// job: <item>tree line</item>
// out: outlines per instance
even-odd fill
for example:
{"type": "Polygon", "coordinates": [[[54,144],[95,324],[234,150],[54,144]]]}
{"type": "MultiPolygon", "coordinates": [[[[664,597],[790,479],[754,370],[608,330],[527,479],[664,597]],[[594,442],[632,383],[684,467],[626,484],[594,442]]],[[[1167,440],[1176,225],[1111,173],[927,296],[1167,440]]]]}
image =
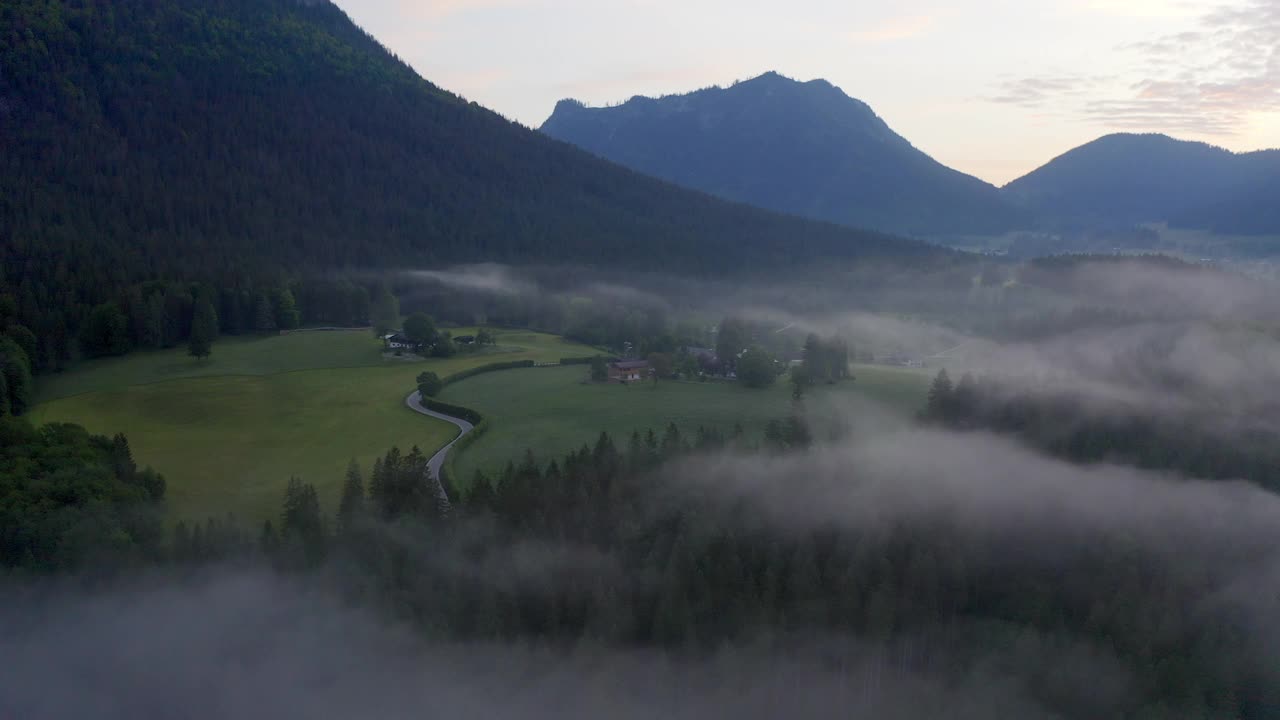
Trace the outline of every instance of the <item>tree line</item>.
{"type": "Polygon", "coordinates": [[[169,545],[162,520],[165,479],[150,468],[140,469],[134,461],[127,439],[119,433],[113,437],[93,435],[76,425],[57,423],[36,427],[21,418],[0,417],[0,567],[30,573],[76,570],[103,571],[111,567],[139,567],[157,563],[167,558],[169,545]]]}
{"type": "MultiPolygon", "coordinates": [[[[416,623],[432,636],[466,640],[520,640],[659,648],[692,654],[794,634],[848,634],[895,651],[889,660],[897,669],[946,671],[980,661],[984,654],[1031,642],[1045,648],[1009,670],[1035,699],[1066,717],[1165,717],[1178,711],[1201,717],[1266,717],[1280,690],[1275,673],[1245,660],[1252,646],[1241,627],[1226,621],[1203,623],[1180,612],[1204,591],[1194,573],[1136,562],[1135,550],[1118,537],[1099,538],[1096,546],[1045,553],[1049,560],[990,565],[993,548],[947,524],[778,526],[761,506],[744,497],[726,500],[720,492],[690,490],[684,463],[694,455],[796,453],[806,444],[745,443],[740,434],[703,429],[687,434],[672,424],[661,432],[634,433],[620,445],[607,434],[558,460],[540,464],[531,453],[493,478],[478,474],[469,486],[450,490],[455,501],[445,510],[433,494],[420,453],[392,451],[375,465],[367,486],[354,466],[349,469],[338,511],[332,518],[323,516],[306,485],[290,485],[279,525],[263,529],[257,548],[282,568],[300,570],[334,564],[345,569],[344,591],[416,623]],[[1107,648],[1139,690],[1105,708],[1088,687],[1070,687],[1063,676],[1095,670],[1096,657],[1072,657],[1065,649],[1083,644],[1107,648]],[[509,555],[524,552],[530,567],[510,566],[509,555]]],[[[803,478],[778,477],[793,493],[814,491],[803,478]]]]}
{"type": "Polygon", "coordinates": [[[124,355],[134,350],[173,348],[190,343],[193,356],[206,357],[213,342],[221,335],[269,334],[309,326],[367,327],[376,319],[381,327],[391,329],[400,326],[399,303],[385,283],[366,284],[327,276],[282,281],[271,286],[245,285],[219,288],[200,282],[144,282],[129,287],[94,306],[61,307],[42,303],[30,283],[21,284],[16,294],[0,287],[0,334],[21,344],[29,371],[38,373],[62,370],[76,359],[124,355]]]}
{"type": "Polygon", "coordinates": [[[1076,463],[1119,463],[1146,469],[1176,471],[1192,477],[1208,479],[1245,479],[1280,493],[1280,439],[1269,424],[1221,415],[1209,423],[1203,418],[1164,413],[1116,402],[1102,407],[1069,388],[1030,381],[1005,380],[966,373],[955,383],[944,368],[934,377],[921,418],[926,422],[957,430],[987,430],[1011,435],[1044,452],[1076,463]]]}
{"type": "MultiPolygon", "coordinates": [[[[1031,697],[1065,717],[1166,717],[1177,711],[1197,717],[1265,718],[1280,698],[1276,671],[1251,661],[1255,640],[1227,617],[1205,622],[1182,611],[1202,596],[1212,571],[1145,562],[1123,536],[1107,536],[1039,555],[1024,545],[1017,562],[991,562],[1001,549],[946,522],[782,524],[771,518],[767,504],[700,484],[693,460],[722,453],[758,458],[804,451],[808,441],[783,441],[790,420],[780,420],[762,443],[747,443],[739,430],[635,432],[620,444],[607,434],[557,460],[541,463],[530,453],[493,478],[478,474],[467,487],[449,487],[447,504],[427,473],[425,452],[391,449],[365,474],[352,462],[335,508],[326,509],[314,486],[296,477],[287,485],[277,517],[251,533],[230,518],[177,526],[168,542],[125,508],[152,508],[164,494],[157,476],[135,470],[123,439],[96,438],[62,425],[36,430],[11,418],[0,429],[25,435],[3,445],[7,454],[61,446],[68,450],[16,477],[22,504],[8,507],[4,563],[20,567],[84,567],[86,546],[179,567],[227,562],[263,562],[329,586],[349,600],[378,607],[436,638],[649,648],[695,653],[807,634],[852,636],[890,651],[883,661],[902,671],[960,672],[992,654],[1030,646],[1040,648],[1005,670],[1031,697]],[[1134,693],[1102,699],[1064,679],[1097,671],[1098,657],[1068,651],[1082,646],[1105,649],[1109,671],[1131,676],[1134,693]],[[34,474],[69,482],[66,470],[95,479],[92,493],[32,495],[34,474]],[[117,511],[106,516],[100,498],[113,487],[117,511]],[[50,545],[14,544],[15,538],[50,537],[50,545]],[[61,537],[32,535],[28,528],[64,531],[61,537]],[[71,500],[62,510],[31,511],[32,504],[51,506],[71,500]],[[119,526],[134,544],[121,546],[119,526]]],[[[786,493],[820,492],[806,477],[779,476],[786,493]]],[[[846,482],[861,482],[861,470],[852,466],[846,482]]]]}

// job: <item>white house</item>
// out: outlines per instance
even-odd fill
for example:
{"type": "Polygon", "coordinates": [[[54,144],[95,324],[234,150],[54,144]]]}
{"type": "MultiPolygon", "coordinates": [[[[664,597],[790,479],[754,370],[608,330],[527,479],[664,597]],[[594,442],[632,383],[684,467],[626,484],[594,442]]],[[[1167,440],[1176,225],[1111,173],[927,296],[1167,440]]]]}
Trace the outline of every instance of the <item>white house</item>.
{"type": "Polygon", "coordinates": [[[398,349],[412,350],[416,349],[416,345],[400,333],[394,333],[383,336],[384,343],[386,347],[393,350],[398,349]]]}

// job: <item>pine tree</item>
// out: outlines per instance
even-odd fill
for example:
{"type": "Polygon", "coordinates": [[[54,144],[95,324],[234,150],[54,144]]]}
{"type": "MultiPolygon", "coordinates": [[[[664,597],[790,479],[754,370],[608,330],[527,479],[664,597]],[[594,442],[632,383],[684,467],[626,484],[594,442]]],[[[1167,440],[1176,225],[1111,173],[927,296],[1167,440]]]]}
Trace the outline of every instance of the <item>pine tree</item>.
{"type": "Polygon", "coordinates": [[[972,415],[977,409],[978,391],[975,379],[970,373],[965,373],[952,391],[949,406],[949,419],[953,422],[962,424],[968,422],[972,415]]]}
{"type": "Polygon", "coordinates": [[[199,359],[207,358],[211,353],[213,341],[217,338],[218,328],[218,320],[216,311],[207,297],[202,296],[195,303],[188,342],[188,354],[199,359]]]}
{"type": "Polygon", "coordinates": [[[664,433],[661,444],[661,452],[664,460],[670,460],[683,453],[685,449],[683,439],[677,426],[673,421],[667,427],[664,433]]]}
{"type": "Polygon", "coordinates": [[[953,385],[944,367],[939,371],[932,384],[929,391],[926,412],[926,418],[936,421],[943,421],[948,420],[953,390],[953,385]]]}
{"type": "Polygon", "coordinates": [[[343,487],[338,511],[337,524],[339,533],[349,533],[356,519],[363,514],[365,501],[364,485],[357,462],[352,458],[348,467],[343,487]]]}
{"type": "Polygon", "coordinates": [[[477,469],[474,474],[470,488],[465,497],[466,507],[469,512],[476,513],[494,512],[496,508],[495,502],[496,498],[492,482],[488,478],[482,471],[477,469]]]}
{"type": "Polygon", "coordinates": [[[294,534],[309,540],[322,533],[323,525],[319,507],[318,495],[313,485],[303,482],[300,478],[292,477],[287,486],[282,517],[282,532],[287,535],[294,534]]]}
{"type": "MultiPolygon", "coordinates": [[[[380,517],[386,518],[387,492],[386,467],[383,458],[377,458],[373,465],[368,486],[368,500],[370,504],[378,513],[380,517]]],[[[393,447],[393,451],[399,452],[393,447]]]]}
{"type": "Polygon", "coordinates": [[[400,309],[398,300],[385,283],[380,284],[373,302],[372,317],[375,334],[380,337],[400,327],[400,309]]]}
{"type": "Polygon", "coordinates": [[[116,303],[105,303],[94,308],[83,326],[81,334],[81,349],[87,357],[96,357],[125,354],[129,349],[130,343],[127,318],[116,303]]]}
{"type": "Polygon", "coordinates": [[[277,325],[275,319],[275,315],[270,300],[264,295],[260,295],[255,302],[254,313],[254,330],[260,333],[270,333],[277,330],[277,325]]]}
{"type": "Polygon", "coordinates": [[[283,543],[287,548],[292,550],[291,557],[293,562],[299,562],[308,566],[315,566],[325,553],[326,535],[325,522],[321,514],[317,491],[312,484],[302,482],[299,478],[294,477],[290,479],[286,490],[280,535],[283,543]]]}
{"type": "Polygon", "coordinates": [[[19,345],[8,337],[0,336],[0,373],[5,376],[6,395],[8,406],[8,412],[14,415],[22,415],[30,407],[33,388],[30,362],[19,345]]]}
{"type": "Polygon", "coordinates": [[[261,551],[268,556],[272,555],[278,550],[280,543],[278,536],[270,519],[265,521],[259,537],[259,547],[261,551]]]}
{"type": "Polygon", "coordinates": [[[288,287],[279,287],[272,293],[272,302],[276,326],[282,330],[289,330],[296,329],[300,324],[300,316],[294,295],[288,287]]]}
{"type": "Polygon", "coordinates": [[[146,347],[154,349],[165,347],[165,305],[163,294],[159,292],[154,292],[145,300],[144,321],[144,326],[141,333],[141,342],[146,347]]]}

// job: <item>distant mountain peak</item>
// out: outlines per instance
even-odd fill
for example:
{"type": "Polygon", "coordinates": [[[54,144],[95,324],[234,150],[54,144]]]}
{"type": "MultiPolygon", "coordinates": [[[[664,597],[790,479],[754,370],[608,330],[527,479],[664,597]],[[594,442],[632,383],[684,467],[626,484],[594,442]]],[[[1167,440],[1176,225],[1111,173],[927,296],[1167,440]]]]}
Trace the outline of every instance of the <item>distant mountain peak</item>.
{"type": "Polygon", "coordinates": [[[940,165],[896,133],[870,107],[824,79],[799,81],[772,70],[726,87],[715,86],[686,93],[656,97],[634,96],[623,104],[593,108],[576,101],[561,101],[540,130],[641,172],[730,199],[775,210],[843,224],[918,235],[1011,230],[1017,213],[993,186],[940,165]]]}
{"type": "Polygon", "coordinates": [[[555,106],[553,113],[566,112],[571,112],[577,110],[587,109],[587,105],[583,101],[572,98],[565,98],[558,101],[555,106]]]}
{"type": "Polygon", "coordinates": [[[768,84],[791,85],[800,85],[802,82],[773,70],[769,70],[757,76],[734,83],[734,86],[745,86],[753,84],[764,85],[768,84]]]}

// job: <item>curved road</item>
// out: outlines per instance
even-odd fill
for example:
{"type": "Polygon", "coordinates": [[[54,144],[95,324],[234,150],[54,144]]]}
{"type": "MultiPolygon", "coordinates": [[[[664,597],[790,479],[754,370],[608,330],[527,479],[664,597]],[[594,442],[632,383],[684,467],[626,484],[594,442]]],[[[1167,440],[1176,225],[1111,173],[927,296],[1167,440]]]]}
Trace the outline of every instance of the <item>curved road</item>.
{"type": "Polygon", "coordinates": [[[449,499],[439,479],[440,470],[449,451],[460,439],[474,429],[474,425],[466,420],[434,411],[424,406],[421,401],[421,394],[416,391],[407,396],[405,402],[406,406],[418,413],[449,422],[459,428],[460,432],[453,440],[434,454],[428,461],[428,470],[430,478],[436,482],[438,492],[444,503],[448,503],[449,499]]]}

